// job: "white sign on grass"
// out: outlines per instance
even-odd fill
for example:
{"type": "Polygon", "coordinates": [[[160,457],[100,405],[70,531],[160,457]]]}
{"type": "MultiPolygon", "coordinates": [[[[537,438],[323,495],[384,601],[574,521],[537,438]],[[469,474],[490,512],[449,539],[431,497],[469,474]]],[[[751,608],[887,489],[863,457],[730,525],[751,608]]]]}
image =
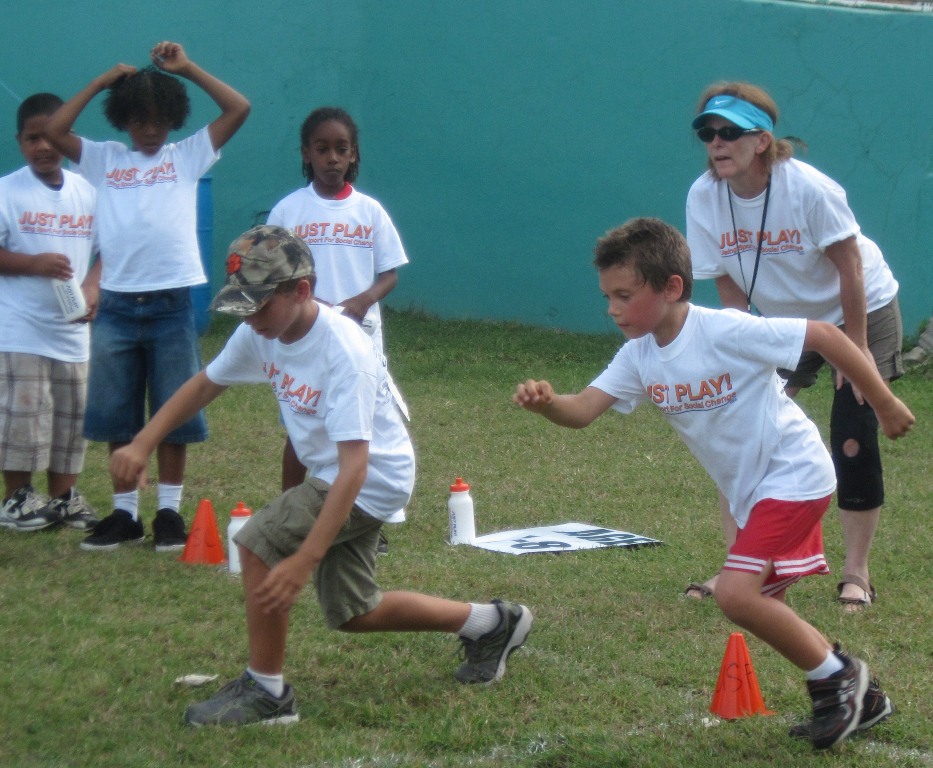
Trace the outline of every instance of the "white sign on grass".
{"type": "Polygon", "coordinates": [[[477,537],[472,543],[477,547],[493,551],[518,555],[545,552],[562,552],[613,547],[627,548],[661,544],[661,541],[636,534],[580,523],[571,522],[557,525],[546,526],[493,533],[477,537]]]}

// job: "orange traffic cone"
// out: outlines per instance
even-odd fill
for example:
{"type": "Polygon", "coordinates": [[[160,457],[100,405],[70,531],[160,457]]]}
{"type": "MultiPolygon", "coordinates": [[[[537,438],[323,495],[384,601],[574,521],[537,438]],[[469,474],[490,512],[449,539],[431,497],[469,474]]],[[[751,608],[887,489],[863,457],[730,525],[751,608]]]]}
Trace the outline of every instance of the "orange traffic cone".
{"type": "Polygon", "coordinates": [[[217,526],[216,518],[211,501],[207,499],[201,499],[184,550],[179,559],[183,562],[201,564],[221,564],[225,562],[224,552],[217,526]]]}
{"type": "Polygon", "coordinates": [[[730,635],[710,709],[710,712],[724,719],[735,719],[756,714],[768,715],[775,714],[765,706],[743,634],[737,632],[730,635]]]}

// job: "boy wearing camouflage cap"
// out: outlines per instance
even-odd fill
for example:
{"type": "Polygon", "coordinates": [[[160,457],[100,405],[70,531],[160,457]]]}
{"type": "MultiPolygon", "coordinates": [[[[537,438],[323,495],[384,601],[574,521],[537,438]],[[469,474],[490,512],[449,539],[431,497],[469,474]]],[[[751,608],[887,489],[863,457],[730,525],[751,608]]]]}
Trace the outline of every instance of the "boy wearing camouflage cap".
{"type": "Polygon", "coordinates": [[[386,372],[368,337],[355,323],[314,300],[314,266],[306,243],[281,227],[260,226],[246,232],[232,243],[227,260],[227,281],[210,308],[245,319],[215,360],[180,388],[130,444],[112,454],[111,471],[117,481],[137,480],[162,436],[235,383],[271,383],[286,430],[308,472],[308,478],[257,512],[236,536],[243,572],[250,660],[246,671],[207,701],[187,708],[186,721],[193,726],[213,724],[286,723],[298,720],[294,694],[282,675],[290,608],[311,577],[329,627],[349,632],[398,631],[444,631],[458,634],[466,655],[455,676],[462,683],[490,683],[503,677],[509,654],[526,640],[533,618],[526,606],[497,600],[487,604],[463,603],[412,592],[381,592],[375,581],[376,549],[382,523],[399,521],[414,485],[414,452],[386,382],[386,372]]]}

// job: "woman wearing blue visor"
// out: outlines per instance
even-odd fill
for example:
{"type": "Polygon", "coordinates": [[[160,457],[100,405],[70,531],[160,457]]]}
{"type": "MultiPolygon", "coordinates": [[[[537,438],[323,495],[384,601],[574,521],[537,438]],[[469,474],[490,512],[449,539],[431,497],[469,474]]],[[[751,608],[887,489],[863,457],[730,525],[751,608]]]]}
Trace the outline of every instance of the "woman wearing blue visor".
{"type": "MultiPolygon", "coordinates": [[[[838,325],[876,366],[888,382],[902,375],[902,331],[897,299],[898,285],[876,244],[863,235],[840,185],[813,167],[794,158],[794,143],[772,135],[779,116],[777,105],[762,88],[743,82],[722,82],[711,85],[701,97],[692,125],[707,152],[708,168],[689,190],[686,207],[687,231],[695,279],[715,279],[722,305],[771,317],[799,317],[838,325]]],[[[837,499],[846,549],[845,564],[837,598],[847,612],[861,611],[878,598],[869,578],[869,554],[883,504],[884,492],[875,413],[856,390],[833,370],[835,390],[830,420],[830,444],[837,477],[837,499]]],[[[785,391],[792,397],[801,389],[813,385],[825,361],[816,354],[804,353],[795,371],[780,372],[787,380],[785,391]]],[[[713,594],[716,577],[689,586],[686,595],[699,598],[713,594]]],[[[736,537],[732,517],[723,515],[727,544],[736,537]]]]}

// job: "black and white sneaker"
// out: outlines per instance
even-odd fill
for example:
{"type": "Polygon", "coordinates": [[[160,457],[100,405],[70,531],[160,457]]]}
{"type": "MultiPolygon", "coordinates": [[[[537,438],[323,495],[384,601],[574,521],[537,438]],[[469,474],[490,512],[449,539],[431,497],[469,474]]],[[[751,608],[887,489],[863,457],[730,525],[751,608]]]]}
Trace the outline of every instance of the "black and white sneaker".
{"type": "Polygon", "coordinates": [[[863,703],[869,682],[869,671],[864,662],[841,651],[837,647],[834,653],[844,663],[844,668],[824,679],[807,681],[807,688],[812,700],[813,718],[810,724],[810,739],[814,749],[827,749],[839,743],[852,733],[859,725],[863,709],[863,703]]]}
{"type": "Polygon", "coordinates": [[[161,553],[179,551],[183,550],[187,542],[187,536],[184,520],[178,512],[168,508],[164,508],[157,511],[156,516],[152,523],[155,551],[161,553]]]}
{"type": "Polygon", "coordinates": [[[31,485],[26,485],[16,490],[8,499],[4,500],[0,509],[0,527],[20,531],[37,531],[52,527],[60,521],[57,516],[49,514],[48,509],[49,500],[47,496],[37,493],[31,485]]]}
{"type": "Polygon", "coordinates": [[[75,488],[71,488],[64,496],[51,499],[46,508],[46,513],[67,526],[77,530],[88,531],[94,528],[99,521],[94,510],[79,491],[75,488]]]}
{"type": "MultiPolygon", "coordinates": [[[[884,693],[876,679],[870,679],[863,700],[862,712],[855,730],[857,732],[864,732],[885,720],[893,714],[894,708],[890,698],[884,693]]],[[[811,740],[811,722],[804,722],[796,725],[789,729],[789,735],[794,738],[811,740]]]]}
{"type": "Polygon", "coordinates": [[[94,526],[93,533],[80,544],[80,549],[88,551],[112,551],[126,545],[133,546],[141,544],[145,538],[144,530],[142,524],[139,520],[134,520],[131,514],[125,510],[117,509],[94,526]]]}
{"type": "Polygon", "coordinates": [[[502,678],[505,672],[507,659],[512,652],[523,644],[530,632],[533,619],[531,611],[523,605],[497,600],[492,600],[500,615],[500,622],[496,628],[476,640],[460,637],[464,660],[454,675],[459,682],[467,684],[489,684],[502,678]]]}

